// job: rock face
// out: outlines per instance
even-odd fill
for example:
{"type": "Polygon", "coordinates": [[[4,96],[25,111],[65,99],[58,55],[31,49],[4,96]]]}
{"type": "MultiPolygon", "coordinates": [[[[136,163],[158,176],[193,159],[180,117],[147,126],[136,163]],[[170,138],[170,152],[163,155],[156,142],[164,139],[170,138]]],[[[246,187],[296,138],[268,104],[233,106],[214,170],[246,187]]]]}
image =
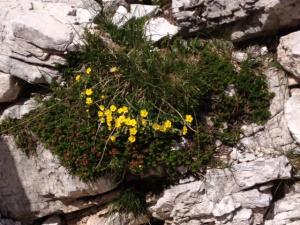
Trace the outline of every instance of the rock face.
{"type": "Polygon", "coordinates": [[[129,20],[133,19],[137,19],[142,17],[149,16],[153,15],[158,11],[159,7],[154,5],[155,6],[149,5],[135,4],[131,4],[129,10],[127,10],[127,8],[123,6],[119,6],[119,7],[116,12],[112,19],[112,22],[119,27],[120,27],[126,24],[129,20]]]}
{"type": "Polygon", "coordinates": [[[4,135],[0,140],[0,172],[0,212],[5,216],[15,219],[23,220],[28,220],[47,215],[59,212],[71,212],[94,205],[93,201],[81,201],[80,197],[93,196],[111,191],[117,186],[110,177],[103,177],[94,182],[82,182],[79,178],[71,176],[65,168],[61,166],[58,159],[40,145],[37,147],[37,156],[29,158],[19,149],[15,145],[13,138],[4,135]]]}
{"type": "Polygon", "coordinates": [[[16,100],[19,94],[21,89],[19,81],[15,78],[8,74],[0,72],[0,103],[9,102],[16,100]]]}
{"type": "Polygon", "coordinates": [[[273,98],[270,106],[271,118],[264,126],[259,126],[254,124],[242,127],[245,136],[241,139],[239,145],[237,146],[240,150],[247,151],[257,154],[257,153],[270,154],[280,154],[288,152],[292,149],[299,150],[292,136],[288,127],[288,122],[284,113],[285,103],[288,101],[289,97],[288,83],[286,75],[283,71],[273,67],[271,67],[263,71],[266,76],[268,81],[269,91],[275,94],[273,98]]]}
{"type": "Polygon", "coordinates": [[[6,108],[2,113],[2,115],[0,115],[0,122],[8,118],[17,119],[21,119],[22,117],[38,107],[38,105],[37,101],[33,99],[28,99],[30,100],[20,101],[19,101],[13,105],[6,108]]]}
{"type": "Polygon", "coordinates": [[[81,43],[79,36],[83,33],[84,29],[91,21],[95,14],[91,7],[96,3],[92,1],[61,0],[57,1],[52,0],[48,1],[37,0],[33,1],[25,0],[15,0],[11,1],[0,1],[0,70],[8,74],[19,78],[31,83],[40,83],[49,82],[53,79],[57,79],[60,77],[54,69],[55,64],[64,62],[63,55],[68,51],[75,51],[81,43]],[[58,12],[57,8],[61,9],[58,12]]]}
{"type": "Polygon", "coordinates": [[[296,141],[300,144],[300,93],[295,93],[290,97],[285,106],[285,117],[287,121],[289,130],[296,141]]]}
{"type": "Polygon", "coordinates": [[[164,18],[160,17],[156,17],[158,18],[153,18],[149,20],[145,23],[144,32],[144,33],[146,40],[153,42],[156,42],[160,40],[165,37],[167,37],[171,38],[179,32],[179,27],[176,26],[171,24],[169,21],[164,18]]]}
{"type": "Polygon", "coordinates": [[[272,219],[268,219],[265,224],[266,225],[295,225],[299,224],[300,218],[300,183],[298,182],[292,186],[290,191],[286,195],[283,199],[281,199],[275,203],[274,209],[273,212],[272,219]]]}
{"type": "Polygon", "coordinates": [[[209,0],[173,0],[172,3],[173,15],[182,27],[189,33],[214,29],[222,27],[227,28],[230,34],[231,32],[231,39],[235,41],[240,41],[255,37],[262,35],[270,34],[270,32],[275,32],[280,29],[298,25],[300,20],[300,2],[297,0],[235,0],[217,0],[213,1],[209,0]]]}
{"type": "Polygon", "coordinates": [[[277,49],[277,57],[278,61],[284,68],[285,69],[294,75],[298,78],[300,78],[300,41],[299,43],[300,35],[300,31],[286,35],[280,39],[280,43],[277,49]]]}
{"type": "Polygon", "coordinates": [[[272,185],[266,185],[266,183],[279,179],[287,179],[291,177],[291,168],[287,158],[282,156],[277,158],[264,158],[258,159],[252,162],[236,164],[230,169],[213,169],[208,171],[204,181],[197,181],[180,184],[164,191],[163,195],[150,209],[154,217],[167,221],[173,225],[186,225],[203,224],[207,223],[216,224],[241,225],[262,224],[265,209],[269,207],[272,199],[271,190],[272,185]]]}

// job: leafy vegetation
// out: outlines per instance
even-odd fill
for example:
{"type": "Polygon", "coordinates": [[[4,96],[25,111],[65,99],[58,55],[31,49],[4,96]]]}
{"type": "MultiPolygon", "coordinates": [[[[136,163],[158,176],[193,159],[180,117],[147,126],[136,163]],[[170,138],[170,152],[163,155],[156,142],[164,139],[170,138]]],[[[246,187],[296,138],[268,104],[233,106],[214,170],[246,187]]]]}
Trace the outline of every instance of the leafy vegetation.
{"type": "Polygon", "coordinates": [[[37,141],[41,141],[58,156],[63,164],[74,174],[86,180],[92,180],[106,173],[114,175],[117,180],[127,173],[142,175],[162,167],[171,179],[177,179],[181,176],[196,173],[210,163],[214,153],[216,139],[226,145],[233,146],[239,138],[241,124],[248,122],[262,123],[268,119],[269,115],[268,107],[271,96],[268,92],[265,77],[258,73],[257,65],[249,61],[241,65],[241,71],[237,73],[230,61],[229,47],[221,42],[206,42],[199,39],[166,41],[155,47],[143,39],[141,30],[144,20],[132,21],[122,28],[118,29],[99,15],[96,21],[101,29],[109,33],[114,42],[120,45],[120,49],[116,51],[109,49],[97,34],[86,34],[86,46],[78,53],[68,53],[67,64],[59,67],[66,81],[66,85],[51,84],[52,97],[42,102],[42,106],[20,120],[8,120],[0,126],[1,133],[10,133],[16,136],[16,141],[29,155],[34,150],[37,141]],[[212,124],[208,122],[208,117],[212,124]]]}

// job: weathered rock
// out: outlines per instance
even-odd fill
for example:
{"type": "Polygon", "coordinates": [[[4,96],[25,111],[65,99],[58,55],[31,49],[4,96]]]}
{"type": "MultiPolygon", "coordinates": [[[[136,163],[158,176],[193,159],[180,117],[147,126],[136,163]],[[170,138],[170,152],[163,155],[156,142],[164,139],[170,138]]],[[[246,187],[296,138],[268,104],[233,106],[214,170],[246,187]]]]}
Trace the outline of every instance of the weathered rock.
{"type": "Polygon", "coordinates": [[[136,216],[132,213],[127,213],[129,214],[116,212],[114,213],[110,213],[106,211],[108,210],[103,210],[98,213],[89,217],[87,220],[86,225],[135,225],[139,225],[146,224],[149,222],[149,218],[145,215],[136,216]]]}
{"type": "Polygon", "coordinates": [[[266,221],[265,225],[295,225],[300,224],[300,191],[299,187],[300,187],[299,183],[297,183],[293,186],[294,190],[292,190],[288,193],[286,195],[283,199],[281,199],[276,202],[274,207],[273,218],[266,221]]]}
{"type": "Polygon", "coordinates": [[[300,31],[292,33],[280,38],[280,43],[277,49],[277,58],[279,63],[288,71],[298,78],[300,78],[300,45],[299,41],[300,37],[300,31]]]}
{"type": "Polygon", "coordinates": [[[220,28],[226,28],[231,34],[232,41],[240,41],[263,35],[267,35],[280,29],[298,25],[300,20],[300,2],[296,0],[287,0],[283,1],[279,0],[227,0],[217,0],[213,1],[209,0],[173,0],[172,5],[173,15],[183,29],[190,33],[220,28]]]}
{"type": "Polygon", "coordinates": [[[0,225],[21,225],[21,223],[20,222],[16,222],[10,219],[6,219],[1,217],[1,213],[0,215],[0,225]]]}
{"type": "Polygon", "coordinates": [[[243,52],[237,51],[236,51],[232,53],[232,59],[235,61],[240,63],[246,61],[248,58],[248,54],[243,52]]]}
{"type": "Polygon", "coordinates": [[[54,70],[54,66],[64,62],[64,54],[68,51],[72,51],[77,50],[80,45],[82,45],[81,36],[85,28],[91,23],[97,9],[95,2],[91,0],[78,1],[72,0],[67,1],[61,0],[56,1],[52,0],[48,1],[37,0],[33,1],[27,0],[15,0],[11,1],[0,1],[0,70],[6,73],[17,77],[31,83],[39,83],[50,82],[54,79],[59,79],[58,73],[54,70]]]}
{"type": "Polygon", "coordinates": [[[288,127],[293,137],[296,141],[296,142],[300,144],[300,92],[295,92],[289,99],[286,104],[285,106],[285,110],[284,114],[287,121],[288,127]]]}
{"type": "Polygon", "coordinates": [[[38,105],[37,101],[33,99],[28,99],[30,100],[20,101],[19,102],[12,104],[14,105],[10,106],[4,110],[0,116],[0,122],[8,118],[17,119],[21,119],[22,117],[38,107],[38,105]]]}
{"type": "Polygon", "coordinates": [[[7,102],[12,102],[16,100],[20,92],[21,88],[21,86],[18,80],[15,78],[9,75],[10,74],[2,73],[0,71],[0,103],[7,102]]]}
{"type": "Polygon", "coordinates": [[[43,222],[42,225],[60,225],[62,224],[62,220],[61,219],[59,216],[52,216],[50,217],[43,222]]]}
{"type": "Polygon", "coordinates": [[[165,37],[167,37],[171,38],[176,35],[179,31],[179,27],[176,26],[171,24],[169,21],[164,18],[160,17],[156,17],[158,18],[153,18],[149,20],[145,23],[144,29],[144,33],[146,40],[153,42],[156,42],[160,40],[165,37]]]}
{"type": "Polygon", "coordinates": [[[92,206],[97,202],[97,205],[108,199],[102,198],[97,200],[87,199],[81,199],[81,197],[93,196],[108,192],[115,188],[117,184],[109,177],[104,177],[100,178],[94,182],[83,182],[78,177],[74,177],[60,164],[59,160],[41,145],[37,146],[37,153],[35,157],[29,158],[21,150],[17,148],[12,137],[6,136],[2,136],[0,146],[0,185],[0,211],[2,215],[21,220],[27,220],[55,213],[66,213],[92,206]]]}
{"type": "Polygon", "coordinates": [[[137,19],[142,17],[154,15],[158,10],[160,6],[150,5],[134,4],[130,4],[130,6],[129,10],[125,7],[120,5],[112,19],[112,22],[119,27],[120,27],[126,24],[129,20],[133,19],[137,19]]]}
{"type": "Polygon", "coordinates": [[[177,185],[165,190],[162,196],[150,209],[153,217],[160,219],[170,221],[171,225],[192,224],[202,224],[209,221],[215,224],[252,224],[247,222],[260,219],[261,224],[263,220],[263,215],[265,211],[270,205],[272,198],[270,186],[265,187],[265,183],[280,179],[287,179],[291,177],[291,167],[286,156],[274,158],[263,158],[247,163],[234,164],[231,169],[212,169],[208,171],[204,181],[194,181],[177,185]]]}

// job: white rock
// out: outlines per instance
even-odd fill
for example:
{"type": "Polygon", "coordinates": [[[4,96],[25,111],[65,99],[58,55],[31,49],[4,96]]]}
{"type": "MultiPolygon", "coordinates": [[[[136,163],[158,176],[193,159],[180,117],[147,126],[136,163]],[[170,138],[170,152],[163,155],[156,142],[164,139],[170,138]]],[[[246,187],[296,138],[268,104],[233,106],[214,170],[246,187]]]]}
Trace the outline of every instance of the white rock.
{"type": "Polygon", "coordinates": [[[145,23],[144,32],[144,33],[146,40],[153,42],[156,42],[160,40],[165,37],[167,37],[171,38],[176,35],[179,31],[179,27],[176,26],[171,24],[169,21],[164,18],[160,17],[156,17],[158,18],[153,18],[149,20],[145,23]]]}
{"type": "Polygon", "coordinates": [[[234,51],[233,53],[232,51],[232,59],[237,62],[241,63],[246,61],[248,58],[248,54],[243,52],[238,51],[234,51]]]}
{"type": "Polygon", "coordinates": [[[9,107],[5,109],[0,117],[0,122],[8,118],[17,119],[21,119],[22,117],[38,107],[38,103],[33,99],[31,99],[24,101],[20,101],[9,107]]]}
{"type": "Polygon", "coordinates": [[[264,210],[269,207],[272,199],[271,188],[261,184],[267,183],[279,179],[286,179],[291,177],[291,168],[286,157],[283,156],[275,158],[264,158],[250,162],[237,164],[233,165],[231,169],[212,169],[207,171],[207,174],[202,181],[195,181],[176,185],[165,190],[163,194],[149,209],[153,217],[163,220],[170,221],[170,224],[203,224],[208,221],[213,224],[242,225],[251,225],[255,218],[260,224],[263,219],[264,210]],[[260,192],[257,186],[262,188],[263,192],[260,192]]]}
{"type": "Polygon", "coordinates": [[[119,6],[119,7],[114,15],[112,19],[112,22],[119,27],[124,26],[129,20],[133,19],[137,19],[142,17],[154,15],[158,10],[159,8],[159,6],[155,5],[150,5],[134,4],[130,4],[130,7],[129,12],[126,7],[122,6],[119,6]]]}
{"type": "Polygon", "coordinates": [[[7,102],[12,102],[16,100],[20,92],[21,88],[20,82],[15,78],[8,74],[0,72],[0,103],[7,102]]]}
{"type": "Polygon", "coordinates": [[[97,15],[98,8],[95,1],[91,0],[84,0],[80,1],[72,0],[51,0],[47,1],[39,0],[14,0],[10,1],[0,1],[0,70],[6,73],[17,77],[31,83],[41,83],[50,82],[54,79],[59,79],[59,74],[54,69],[54,65],[58,63],[64,63],[63,55],[68,51],[73,51],[78,49],[83,43],[81,37],[85,29],[92,21],[95,15],[97,15]]]}
{"type": "Polygon", "coordinates": [[[299,24],[300,14],[300,2],[297,0],[285,0],[283,1],[277,0],[207,0],[172,0],[172,10],[174,18],[178,21],[179,25],[187,32],[194,33],[198,31],[204,32],[211,29],[217,29],[221,27],[227,27],[227,31],[231,33],[231,39],[235,41],[240,41],[253,38],[262,35],[268,35],[273,32],[284,28],[296,26],[299,24]]]}
{"type": "Polygon", "coordinates": [[[87,219],[86,225],[135,225],[141,225],[149,223],[149,218],[145,215],[136,216],[132,213],[122,213],[118,212],[112,213],[105,212],[103,215],[101,210],[100,212],[94,215],[90,216],[87,219]]]}
{"type": "MultiPolygon", "coordinates": [[[[285,197],[275,202],[274,210],[274,214],[273,218],[266,221],[265,225],[296,225],[300,224],[300,192],[297,192],[297,190],[293,191],[289,192],[291,193],[287,193],[285,197]]],[[[294,186],[298,185],[297,182],[294,186]]]]}
{"type": "Polygon", "coordinates": [[[298,78],[300,78],[300,41],[299,43],[300,35],[300,31],[299,31],[287,35],[283,37],[281,37],[279,47],[278,45],[277,52],[277,58],[279,63],[288,71],[294,75],[298,78]]]}
{"type": "Polygon", "coordinates": [[[50,217],[41,224],[44,225],[61,225],[62,223],[62,221],[60,217],[58,216],[52,216],[50,217]]]}
{"type": "Polygon", "coordinates": [[[100,178],[94,182],[84,182],[77,177],[72,176],[60,163],[58,159],[48,150],[39,144],[37,148],[37,154],[33,157],[28,158],[22,150],[17,148],[13,138],[9,136],[2,136],[0,140],[0,184],[0,211],[5,216],[9,215],[12,219],[19,219],[23,221],[57,213],[66,213],[75,211],[108,201],[112,197],[100,198],[97,199],[96,195],[108,192],[117,186],[110,177],[104,177],[100,178]],[[95,196],[94,198],[85,200],[80,197],[95,196]]]}
{"type": "Polygon", "coordinates": [[[288,127],[293,137],[297,142],[298,143],[300,143],[300,93],[294,93],[289,99],[286,104],[285,106],[285,110],[284,114],[287,121],[288,127]]]}

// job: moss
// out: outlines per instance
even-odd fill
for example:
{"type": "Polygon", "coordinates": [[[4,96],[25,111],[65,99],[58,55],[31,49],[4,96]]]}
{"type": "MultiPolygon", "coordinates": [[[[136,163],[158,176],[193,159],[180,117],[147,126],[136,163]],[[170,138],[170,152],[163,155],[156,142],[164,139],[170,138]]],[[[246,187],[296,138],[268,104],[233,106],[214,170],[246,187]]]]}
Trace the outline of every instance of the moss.
{"type": "Polygon", "coordinates": [[[34,150],[37,139],[42,142],[58,156],[71,173],[77,175],[86,180],[92,180],[106,173],[113,174],[118,179],[126,173],[142,175],[159,166],[165,168],[171,180],[195,173],[211,162],[215,148],[215,141],[220,140],[231,147],[238,141],[241,123],[250,122],[262,123],[270,117],[268,109],[271,95],[268,91],[265,77],[254,72],[253,63],[246,62],[239,73],[235,71],[228,54],[228,45],[223,42],[205,42],[199,39],[185,40],[179,39],[169,42],[160,43],[159,48],[155,48],[142,38],[141,28],[144,20],[132,21],[119,30],[100,16],[96,20],[100,27],[111,34],[112,39],[123,47],[119,51],[113,52],[105,47],[101,39],[96,35],[86,34],[87,45],[78,53],[70,53],[66,56],[67,64],[58,68],[68,83],[65,88],[55,84],[51,85],[52,97],[39,108],[19,121],[11,120],[0,126],[1,133],[10,133],[16,135],[18,144],[26,149],[28,153],[34,150]],[[152,127],[139,128],[137,140],[134,144],[128,143],[126,134],[118,133],[118,140],[113,143],[108,141],[111,133],[105,126],[99,126],[97,111],[97,107],[87,107],[82,91],[90,87],[94,88],[93,99],[107,106],[114,104],[118,106],[127,105],[130,109],[130,115],[140,121],[139,110],[145,108],[149,111],[148,121],[160,123],[167,120],[172,120],[172,132],[153,132],[152,127]],[[194,119],[185,138],[185,143],[182,143],[181,129],[185,123],[182,117],[187,114],[193,115],[194,119]],[[91,76],[81,72],[84,82],[75,82],[74,77],[83,66],[92,68],[91,76]],[[231,97],[224,92],[231,84],[235,87],[236,95],[231,97]],[[209,126],[204,119],[209,116],[214,123],[213,127],[209,126]],[[186,168],[186,173],[182,174],[177,170],[180,166],[186,168]],[[112,67],[118,67],[118,73],[109,72],[112,67]],[[220,131],[226,121],[227,128],[220,131]],[[103,100],[101,96],[107,96],[103,100]]]}

